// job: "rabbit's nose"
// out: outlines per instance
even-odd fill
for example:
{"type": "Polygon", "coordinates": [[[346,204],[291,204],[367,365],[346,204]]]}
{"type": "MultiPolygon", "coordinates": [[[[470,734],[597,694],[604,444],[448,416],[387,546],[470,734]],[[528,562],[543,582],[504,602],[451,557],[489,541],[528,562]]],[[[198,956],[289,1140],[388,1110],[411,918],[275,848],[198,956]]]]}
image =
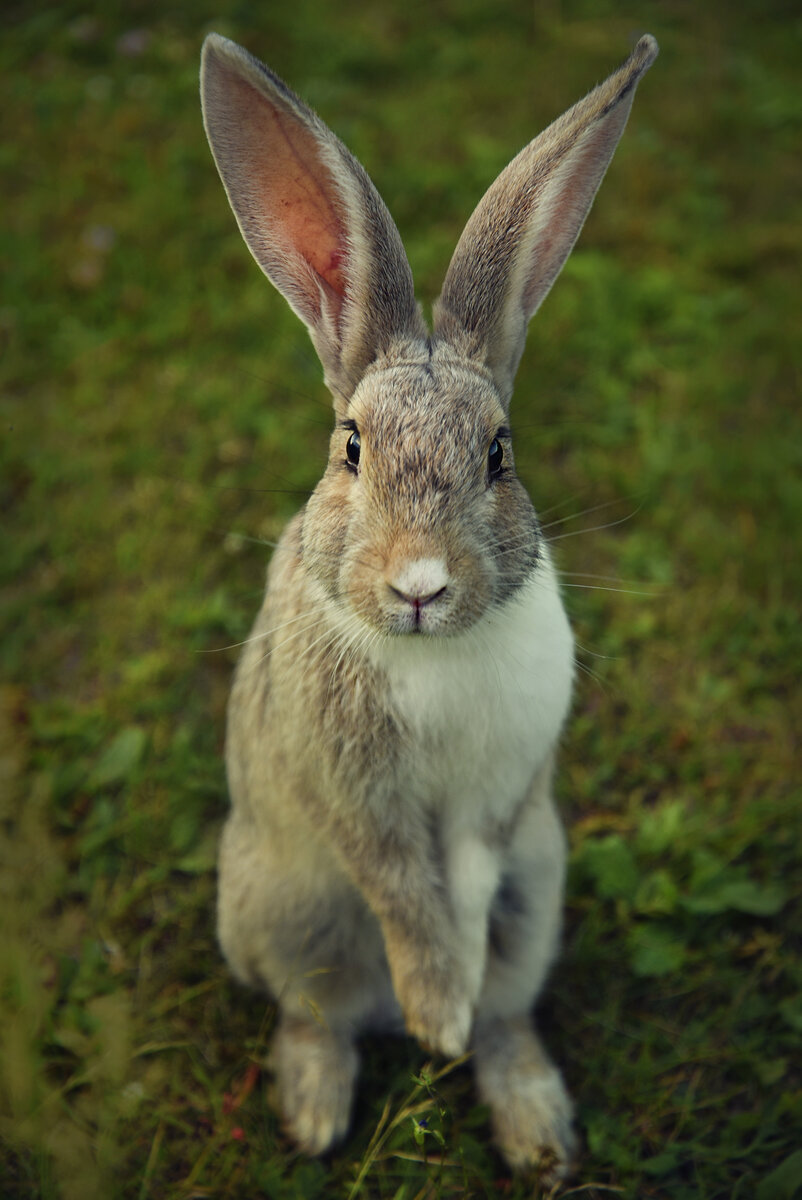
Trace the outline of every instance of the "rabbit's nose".
{"type": "Polygon", "coordinates": [[[421,558],[406,563],[386,580],[388,588],[393,594],[410,604],[417,614],[423,607],[440,597],[446,592],[449,580],[445,562],[438,558],[421,558]]]}
{"type": "Polygon", "coordinates": [[[403,591],[391,584],[387,585],[392,593],[411,605],[417,613],[420,609],[443,595],[447,590],[445,585],[438,589],[424,594],[410,594],[403,591]]]}

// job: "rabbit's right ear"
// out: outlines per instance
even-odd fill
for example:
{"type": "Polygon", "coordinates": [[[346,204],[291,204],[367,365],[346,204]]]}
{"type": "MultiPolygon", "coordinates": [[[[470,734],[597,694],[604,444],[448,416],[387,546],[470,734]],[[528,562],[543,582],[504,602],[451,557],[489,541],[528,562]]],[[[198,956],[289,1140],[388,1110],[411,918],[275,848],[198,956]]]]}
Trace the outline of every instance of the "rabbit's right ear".
{"type": "Polygon", "coordinates": [[[573,246],[624,129],[639,78],[652,63],[659,49],[654,39],[647,34],[639,40],[627,62],[524,148],[500,175],[474,211],[455,250],[435,312],[434,334],[484,361],[494,377],[503,402],[508,402],[525,339],[527,324],[549,290],[573,246]]]}
{"type": "Polygon", "coordinates": [[[211,33],[204,42],[201,71],[201,94],[205,128],[218,169],[245,240],[257,262],[308,327],[338,409],[343,410],[367,365],[399,338],[427,336],[415,300],[410,268],[397,230],[383,202],[362,167],[322,121],[264,65],[230,40],[211,33]]]}

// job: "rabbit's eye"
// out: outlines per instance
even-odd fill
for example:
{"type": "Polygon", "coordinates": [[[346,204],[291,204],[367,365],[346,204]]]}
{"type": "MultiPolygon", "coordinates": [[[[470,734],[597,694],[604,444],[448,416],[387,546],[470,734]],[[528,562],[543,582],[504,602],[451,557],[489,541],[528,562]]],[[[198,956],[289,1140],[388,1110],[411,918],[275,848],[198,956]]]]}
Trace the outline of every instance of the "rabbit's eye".
{"type": "Polygon", "coordinates": [[[359,432],[355,430],[351,434],[346,445],[346,451],[347,465],[354,469],[357,467],[360,459],[360,451],[361,445],[359,432]]]}
{"type": "Polygon", "coordinates": [[[501,471],[504,454],[502,446],[498,438],[494,438],[490,445],[488,453],[488,471],[491,479],[497,478],[501,471]]]}

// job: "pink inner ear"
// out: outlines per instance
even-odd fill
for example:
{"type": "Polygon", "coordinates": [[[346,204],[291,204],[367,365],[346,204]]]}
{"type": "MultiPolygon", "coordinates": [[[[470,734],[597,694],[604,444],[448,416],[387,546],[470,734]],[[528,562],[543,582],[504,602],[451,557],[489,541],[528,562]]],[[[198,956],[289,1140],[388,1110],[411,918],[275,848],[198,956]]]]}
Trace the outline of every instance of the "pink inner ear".
{"type": "Polygon", "coordinates": [[[345,295],[347,280],[344,268],[347,257],[347,241],[344,223],[340,217],[337,190],[330,172],[321,159],[315,138],[292,116],[256,96],[251,86],[240,80],[235,81],[241,102],[236,109],[248,154],[249,186],[256,218],[266,242],[278,250],[289,243],[331,290],[341,297],[345,295]]]}

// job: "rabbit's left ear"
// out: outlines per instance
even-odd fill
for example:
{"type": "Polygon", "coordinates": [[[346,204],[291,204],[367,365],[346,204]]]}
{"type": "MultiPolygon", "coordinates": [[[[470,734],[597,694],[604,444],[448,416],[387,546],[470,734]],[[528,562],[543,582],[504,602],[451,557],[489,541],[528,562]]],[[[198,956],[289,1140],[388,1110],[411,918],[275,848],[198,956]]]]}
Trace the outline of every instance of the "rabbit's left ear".
{"type": "Polygon", "coordinates": [[[640,39],[628,61],[523,149],[492,185],[472,215],[455,250],[435,312],[434,333],[443,340],[460,345],[483,360],[493,374],[502,399],[507,404],[523,348],[528,322],[549,290],[574,245],[625,126],[639,78],[651,64],[659,51],[655,40],[647,34],[640,39]]]}
{"type": "Polygon", "coordinates": [[[276,75],[236,44],[211,33],[204,42],[201,73],[201,95],[205,127],[218,168],[245,241],[258,263],[308,327],[338,409],[342,412],[367,365],[399,338],[427,336],[415,300],[410,268],[395,224],[365,171],[335,135],[276,75]]]}

